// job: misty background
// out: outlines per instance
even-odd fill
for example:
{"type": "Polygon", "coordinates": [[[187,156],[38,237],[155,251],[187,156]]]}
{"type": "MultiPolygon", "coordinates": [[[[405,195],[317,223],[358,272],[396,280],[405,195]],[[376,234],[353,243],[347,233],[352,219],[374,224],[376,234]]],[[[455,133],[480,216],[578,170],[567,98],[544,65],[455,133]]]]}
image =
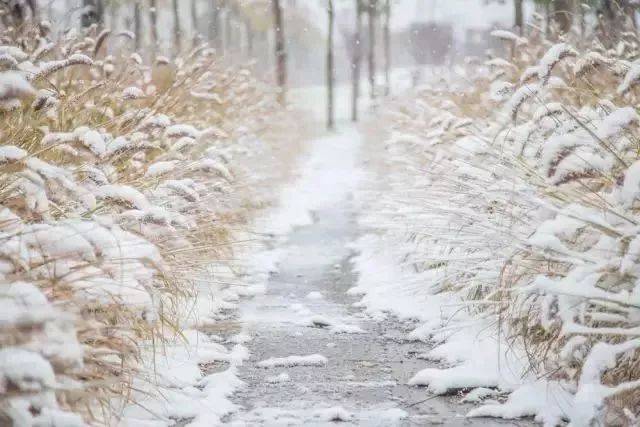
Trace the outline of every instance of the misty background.
{"type": "MultiPolygon", "coordinates": [[[[432,70],[436,67],[449,67],[463,61],[465,57],[486,55],[488,49],[500,49],[501,44],[489,37],[489,31],[498,28],[509,28],[513,27],[514,3],[510,1],[468,0],[391,0],[389,14],[391,78],[395,86],[414,84],[423,76],[423,69],[432,70]]],[[[244,63],[260,76],[270,80],[274,78],[275,59],[273,54],[274,38],[271,6],[266,1],[252,0],[233,2],[202,0],[177,0],[179,21],[179,41],[184,47],[199,39],[210,39],[220,55],[230,64],[244,63]]],[[[325,41],[328,25],[325,1],[307,0],[282,0],[288,65],[288,84],[292,87],[325,84],[325,41]]],[[[143,30],[151,27],[152,13],[155,4],[157,24],[157,54],[170,56],[175,53],[176,35],[173,4],[171,0],[133,2],[121,0],[105,0],[102,4],[105,25],[115,31],[135,31],[138,25],[143,31],[138,31],[140,46],[152,45],[153,32],[143,30]]],[[[352,0],[335,0],[334,70],[337,84],[346,83],[350,78],[356,18],[356,2],[352,0]]],[[[40,13],[46,14],[57,31],[80,25],[87,8],[87,0],[52,0],[41,7],[40,13]]],[[[384,22],[379,22],[375,30],[377,64],[376,79],[382,79],[385,58],[383,42],[384,22]]],[[[363,52],[368,49],[368,22],[364,16],[363,52]]],[[[529,17],[536,6],[524,1],[524,14],[529,17]]],[[[382,13],[377,19],[385,20],[382,13]]]]}

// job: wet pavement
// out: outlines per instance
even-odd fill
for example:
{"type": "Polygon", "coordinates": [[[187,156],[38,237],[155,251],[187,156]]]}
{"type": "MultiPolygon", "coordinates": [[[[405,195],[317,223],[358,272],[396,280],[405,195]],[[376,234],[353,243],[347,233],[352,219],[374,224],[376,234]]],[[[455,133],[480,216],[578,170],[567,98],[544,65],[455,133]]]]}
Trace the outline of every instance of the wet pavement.
{"type": "Polygon", "coordinates": [[[461,396],[431,397],[425,389],[406,385],[411,376],[431,363],[416,357],[429,349],[425,343],[408,341],[404,338],[416,325],[391,319],[379,321],[370,318],[353,305],[357,300],[345,292],[357,282],[351,269],[349,243],[356,237],[357,229],[351,201],[346,200],[328,210],[316,212],[314,224],[296,229],[279,249],[284,251],[278,272],[272,275],[266,293],[240,304],[245,333],[253,339],[245,344],[252,355],[238,373],[246,385],[232,399],[245,409],[226,420],[231,425],[330,425],[339,421],[348,425],[379,426],[440,425],[455,426],[478,425],[522,425],[502,420],[465,419],[464,415],[471,406],[459,404],[461,396]],[[325,356],[328,362],[323,366],[299,366],[264,368],[258,366],[259,362],[272,358],[315,355],[325,356]],[[360,333],[337,333],[344,331],[360,333]]]}
{"type": "Polygon", "coordinates": [[[310,195],[312,221],[271,242],[273,252],[278,254],[278,268],[270,276],[265,293],[242,301],[234,331],[242,330],[235,340],[244,343],[251,355],[239,369],[239,375],[245,384],[231,399],[243,409],[225,419],[227,425],[242,426],[308,425],[321,427],[339,422],[344,425],[379,426],[445,425],[450,426],[525,425],[529,423],[489,419],[467,419],[464,415],[472,406],[460,404],[461,396],[431,396],[424,388],[407,386],[407,382],[418,371],[435,364],[417,357],[430,349],[426,343],[409,341],[404,338],[418,325],[389,318],[383,320],[370,318],[356,304],[358,298],[345,293],[358,282],[350,262],[354,254],[348,247],[358,236],[357,208],[352,195],[357,191],[360,167],[361,136],[352,130],[315,143],[289,201],[283,200],[295,211],[303,197],[310,195]],[[314,366],[295,364],[301,361],[314,366]]]}

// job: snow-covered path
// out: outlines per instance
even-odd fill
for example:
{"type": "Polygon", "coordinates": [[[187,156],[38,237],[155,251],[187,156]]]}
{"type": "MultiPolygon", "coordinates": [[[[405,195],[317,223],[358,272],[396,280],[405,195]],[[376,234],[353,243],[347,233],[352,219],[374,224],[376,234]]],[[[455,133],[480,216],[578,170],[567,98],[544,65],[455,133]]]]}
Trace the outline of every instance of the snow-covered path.
{"type": "Polygon", "coordinates": [[[350,260],[354,253],[348,246],[359,234],[356,220],[358,213],[353,196],[360,179],[359,152],[362,148],[361,135],[353,129],[347,129],[337,135],[312,141],[310,156],[301,166],[299,179],[282,194],[281,208],[266,218],[263,226],[281,237],[273,239],[272,247],[263,257],[275,262],[266,282],[266,292],[240,303],[240,333],[234,339],[245,343],[251,355],[239,369],[239,375],[245,384],[231,399],[243,409],[227,418],[228,425],[326,425],[338,420],[368,426],[419,425],[497,425],[497,420],[468,420],[463,416],[469,408],[459,405],[460,397],[442,397],[431,399],[424,389],[407,386],[408,379],[429,363],[419,357],[426,349],[424,344],[403,339],[416,325],[392,320],[381,321],[370,318],[354,304],[358,300],[345,292],[356,283],[350,260]]]}

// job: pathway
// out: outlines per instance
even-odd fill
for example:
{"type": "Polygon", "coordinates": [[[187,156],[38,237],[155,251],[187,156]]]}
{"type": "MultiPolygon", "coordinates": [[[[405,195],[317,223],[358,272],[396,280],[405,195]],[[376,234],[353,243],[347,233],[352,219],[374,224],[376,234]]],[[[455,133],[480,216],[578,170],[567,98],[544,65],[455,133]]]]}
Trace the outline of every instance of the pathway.
{"type": "Polygon", "coordinates": [[[244,334],[252,338],[245,344],[252,355],[238,371],[246,385],[233,398],[244,409],[225,420],[230,426],[274,425],[328,425],[340,421],[348,425],[379,426],[431,425],[440,424],[449,426],[515,424],[497,420],[470,420],[463,416],[470,407],[461,405],[458,396],[430,398],[425,389],[406,386],[408,379],[429,363],[416,357],[427,350],[424,344],[403,339],[415,325],[392,320],[379,321],[369,318],[345,292],[355,284],[356,277],[351,269],[349,244],[358,236],[357,210],[352,195],[358,185],[360,136],[355,130],[348,130],[335,136],[314,141],[309,159],[304,165],[300,179],[284,197],[280,220],[283,231],[288,223],[307,223],[289,231],[273,248],[279,255],[278,269],[268,279],[267,292],[242,303],[240,317],[244,334]],[[310,210],[312,217],[300,220],[310,210]]]}

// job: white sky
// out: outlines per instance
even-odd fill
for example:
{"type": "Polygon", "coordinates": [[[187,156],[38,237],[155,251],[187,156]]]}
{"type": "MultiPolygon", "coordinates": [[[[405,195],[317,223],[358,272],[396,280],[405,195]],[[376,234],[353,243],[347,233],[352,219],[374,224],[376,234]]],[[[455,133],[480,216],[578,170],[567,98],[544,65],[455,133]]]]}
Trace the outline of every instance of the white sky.
{"type": "Polygon", "coordinates": [[[505,26],[511,26],[513,22],[513,2],[509,0],[502,4],[495,1],[487,5],[484,0],[395,0],[392,18],[392,27],[399,29],[405,28],[412,22],[420,20],[445,22],[453,24],[456,29],[477,28],[488,28],[497,22],[505,26]]]}
{"type": "MultiPolygon", "coordinates": [[[[486,0],[393,0],[392,20],[391,24],[392,30],[399,31],[406,29],[411,23],[421,21],[435,21],[452,24],[457,36],[462,38],[466,29],[487,29],[497,25],[504,28],[509,28],[514,24],[513,0],[505,0],[502,5],[496,0],[492,0],[488,5],[486,0]]],[[[316,22],[320,31],[324,31],[324,23],[326,0],[296,0],[296,6],[307,8],[309,16],[316,17],[310,22],[316,22]]],[[[345,12],[354,8],[355,0],[335,0],[337,13],[345,12]]],[[[532,6],[525,0],[525,16],[531,16],[532,6]]]]}

